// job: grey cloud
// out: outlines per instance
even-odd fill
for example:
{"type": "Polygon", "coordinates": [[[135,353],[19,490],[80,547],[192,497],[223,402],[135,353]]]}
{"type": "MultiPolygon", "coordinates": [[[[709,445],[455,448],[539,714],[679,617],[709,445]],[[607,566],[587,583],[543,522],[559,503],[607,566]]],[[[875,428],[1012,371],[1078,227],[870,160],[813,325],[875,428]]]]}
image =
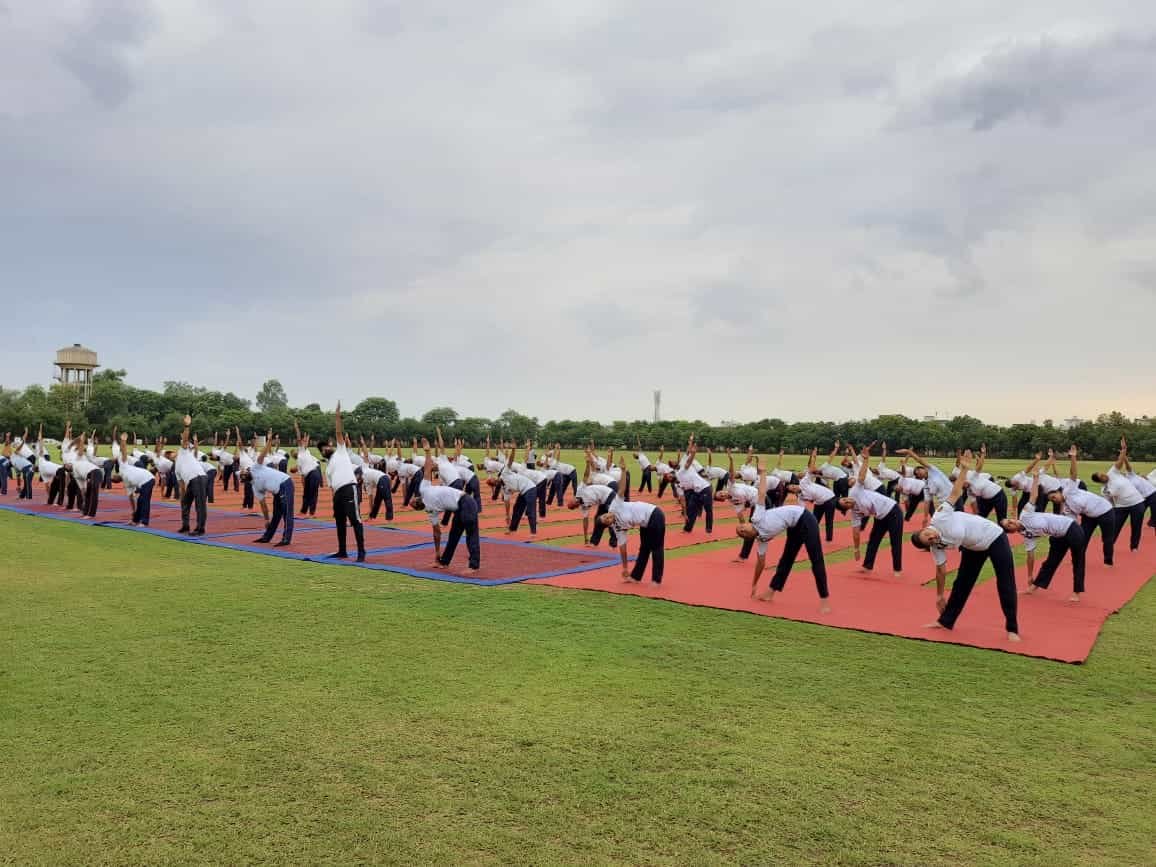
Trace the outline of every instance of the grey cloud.
{"type": "Polygon", "coordinates": [[[158,20],[149,0],[100,0],[93,3],[85,19],[69,41],[58,53],[58,60],[89,92],[93,99],[108,109],[116,108],[126,100],[135,88],[135,81],[126,50],[143,43],[155,29],[158,20]]]}
{"type": "Polygon", "coordinates": [[[922,99],[901,111],[895,121],[898,127],[967,123],[976,131],[986,131],[1017,117],[1053,126],[1059,124],[1068,113],[1080,107],[1108,101],[1136,104],[1150,97],[1150,83],[1156,79],[1156,36],[1138,37],[1118,34],[1084,42],[1064,42],[1045,36],[1038,39],[1017,41],[987,54],[967,73],[938,83],[922,99]]]}

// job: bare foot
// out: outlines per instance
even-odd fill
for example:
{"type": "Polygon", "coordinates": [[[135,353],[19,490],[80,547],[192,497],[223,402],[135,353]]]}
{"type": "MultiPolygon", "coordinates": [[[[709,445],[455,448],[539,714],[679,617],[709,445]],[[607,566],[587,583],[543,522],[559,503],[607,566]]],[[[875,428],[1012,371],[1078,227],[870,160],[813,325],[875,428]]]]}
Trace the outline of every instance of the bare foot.
{"type": "Polygon", "coordinates": [[[941,596],[937,598],[936,603],[937,610],[942,614],[946,607],[946,599],[941,596]]]}
{"type": "Polygon", "coordinates": [[[894,571],[892,575],[896,578],[902,578],[902,572],[900,571],[894,571]]]}
{"type": "Polygon", "coordinates": [[[1079,602],[1081,594],[1075,592],[1069,597],[1068,601],[1075,603],[1079,602]]]}
{"type": "Polygon", "coordinates": [[[440,560],[434,560],[434,568],[443,569],[448,568],[440,562],[440,560]]]}
{"type": "Polygon", "coordinates": [[[773,602],[775,595],[776,591],[770,590],[760,595],[756,598],[760,601],[769,602],[767,603],[773,602]]]}
{"type": "Polygon", "coordinates": [[[925,623],[923,628],[930,629],[946,629],[943,625],[937,621],[926,624],[925,623]]]}
{"type": "Polygon", "coordinates": [[[1007,640],[1010,642],[1017,643],[1021,641],[1021,639],[1018,633],[1010,632],[1007,635],[1007,640]]]}
{"type": "Polygon", "coordinates": [[[1037,587],[1033,584],[1029,584],[1026,589],[1019,591],[1019,595],[1033,595],[1036,591],[1037,587]]]}
{"type": "Polygon", "coordinates": [[[831,613],[831,606],[824,601],[820,605],[819,610],[820,614],[827,614],[831,613]]]}
{"type": "Polygon", "coordinates": [[[480,570],[480,568],[468,567],[466,570],[467,573],[474,574],[478,573],[480,570]]]}

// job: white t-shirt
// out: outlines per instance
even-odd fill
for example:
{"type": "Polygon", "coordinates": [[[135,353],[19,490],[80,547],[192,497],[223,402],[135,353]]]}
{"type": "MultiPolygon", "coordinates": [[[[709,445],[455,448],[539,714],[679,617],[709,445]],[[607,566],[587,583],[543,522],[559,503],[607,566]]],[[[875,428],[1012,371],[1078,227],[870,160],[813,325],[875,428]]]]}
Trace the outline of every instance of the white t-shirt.
{"type": "Polygon", "coordinates": [[[768,541],[790,528],[796,526],[806,511],[802,506],[791,505],[768,509],[759,504],[752,517],[751,522],[758,534],[758,554],[765,555],[768,541]]]}
{"type": "Polygon", "coordinates": [[[887,466],[884,461],[880,460],[875,471],[879,478],[888,481],[894,481],[900,479],[900,474],[895,470],[887,466]]]}
{"type": "Polygon", "coordinates": [[[861,484],[857,483],[850,488],[849,496],[854,502],[852,513],[852,520],[859,520],[868,516],[878,518],[886,517],[897,506],[896,501],[872,490],[867,489],[861,484]]]}
{"type": "Polygon", "coordinates": [[[626,540],[629,529],[646,526],[657,507],[652,504],[639,501],[627,502],[617,497],[609,506],[608,513],[614,516],[614,522],[613,527],[616,539],[622,545],[626,540]]]}
{"type": "Polygon", "coordinates": [[[1045,536],[1054,537],[1062,537],[1067,533],[1073,522],[1073,518],[1068,516],[1036,511],[1034,504],[1028,503],[1024,508],[1019,519],[1023,527],[1023,534],[1025,541],[1025,550],[1034,551],[1039,537],[1045,536]]]}
{"type": "Polygon", "coordinates": [[[52,462],[44,457],[39,457],[37,464],[37,469],[43,481],[49,481],[53,480],[58,472],[62,469],[61,465],[52,462]]]}
{"type": "Polygon", "coordinates": [[[745,509],[759,506],[759,495],[758,488],[748,484],[737,482],[730,485],[729,492],[731,504],[737,515],[745,509]]]}
{"type": "Polygon", "coordinates": [[[817,484],[808,473],[800,481],[800,498],[820,506],[831,500],[835,495],[833,491],[822,485],[817,484]]]}
{"type": "Polygon", "coordinates": [[[297,465],[299,474],[303,476],[307,475],[319,466],[319,461],[311,453],[307,448],[299,448],[297,454],[297,465]]]}
{"type": "Polygon", "coordinates": [[[927,466],[926,491],[935,498],[941,500],[947,499],[951,494],[953,486],[951,481],[943,471],[934,465],[927,466]]]}
{"type": "Polygon", "coordinates": [[[908,496],[918,496],[923,493],[926,485],[925,481],[911,476],[904,476],[898,480],[897,485],[899,491],[908,496]]]}
{"type": "Polygon", "coordinates": [[[153,475],[148,471],[125,461],[121,461],[119,467],[120,475],[127,492],[135,492],[150,481],[155,481],[153,475]]]}
{"type": "Polygon", "coordinates": [[[259,500],[267,494],[277,495],[283,483],[290,480],[290,476],[270,466],[264,465],[254,465],[250,470],[254,497],[259,500]]]}
{"type": "Polygon", "coordinates": [[[385,478],[386,474],[382,471],[372,466],[364,466],[362,470],[362,479],[363,485],[370,489],[376,488],[381,479],[385,478]]]}
{"type": "Polygon", "coordinates": [[[404,479],[409,479],[425,468],[421,465],[403,462],[398,464],[396,470],[398,477],[404,479]]]}
{"type": "Polygon", "coordinates": [[[637,456],[637,459],[641,469],[644,471],[651,466],[651,462],[645,454],[640,452],[637,456]]]}
{"type": "Polygon", "coordinates": [[[526,476],[509,468],[504,468],[500,477],[504,486],[507,491],[515,492],[520,494],[536,488],[536,483],[526,476]]]}
{"type": "Polygon", "coordinates": [[[819,466],[819,473],[822,478],[833,481],[848,477],[846,471],[841,467],[833,465],[827,462],[825,462],[819,466]]]}
{"type": "Polygon", "coordinates": [[[997,496],[1001,490],[998,484],[994,482],[990,474],[981,472],[972,471],[969,471],[967,484],[972,496],[978,499],[991,499],[997,496]]]}
{"type": "Polygon", "coordinates": [[[446,485],[435,485],[424,478],[419,488],[420,496],[427,512],[431,525],[438,525],[440,513],[444,511],[454,512],[458,510],[459,502],[464,492],[446,485]]]}
{"type": "Polygon", "coordinates": [[[356,478],[350,453],[346,446],[342,444],[335,447],[333,453],[328,460],[326,472],[330,488],[335,492],[346,485],[356,483],[356,478]]]}
{"type": "Polygon", "coordinates": [[[677,471],[676,478],[681,488],[697,492],[710,488],[710,483],[700,475],[691,467],[687,467],[684,460],[683,467],[677,471]]]}
{"type": "Polygon", "coordinates": [[[717,466],[709,466],[705,469],[706,477],[712,481],[716,481],[720,480],[728,475],[728,470],[725,468],[717,466]]]}
{"type": "Polygon", "coordinates": [[[1073,481],[1071,486],[1064,490],[1065,512],[1080,516],[1086,516],[1092,518],[1100,517],[1112,509],[1112,503],[1105,498],[1088,491],[1079,489],[1073,481]]]}
{"type": "Polygon", "coordinates": [[[575,495],[581,506],[581,513],[585,516],[589,514],[590,509],[595,508],[599,505],[604,504],[615,492],[611,489],[603,485],[588,484],[579,486],[575,495]]]}
{"type": "Polygon", "coordinates": [[[438,456],[435,460],[439,476],[444,485],[448,486],[462,478],[460,470],[454,463],[444,456],[438,456]]]}
{"type": "Polygon", "coordinates": [[[1116,508],[1129,508],[1144,502],[1144,498],[1126,475],[1113,466],[1108,472],[1108,481],[1104,489],[1107,496],[1112,502],[1116,508]]]}
{"type": "Polygon", "coordinates": [[[1152,494],[1156,492],[1156,487],[1144,477],[1134,472],[1130,472],[1127,477],[1132,483],[1140,494],[1146,499],[1152,494]]]}
{"type": "Polygon", "coordinates": [[[985,551],[1005,532],[998,524],[976,515],[954,510],[951,504],[944,502],[937,508],[930,525],[940,532],[940,541],[931,548],[936,563],[942,565],[946,563],[945,548],[961,548],[973,551],[985,551]]]}
{"type": "Polygon", "coordinates": [[[182,448],[177,451],[176,466],[177,478],[187,485],[191,480],[205,475],[205,470],[201,462],[197,460],[194,450],[190,448],[182,448]]]}
{"type": "Polygon", "coordinates": [[[743,481],[749,484],[757,482],[759,475],[758,466],[752,463],[744,463],[740,469],[739,474],[743,481]]]}
{"type": "Polygon", "coordinates": [[[72,462],[72,469],[73,475],[78,483],[86,481],[88,476],[95,470],[100,469],[96,464],[87,459],[87,457],[80,457],[72,462]]]}

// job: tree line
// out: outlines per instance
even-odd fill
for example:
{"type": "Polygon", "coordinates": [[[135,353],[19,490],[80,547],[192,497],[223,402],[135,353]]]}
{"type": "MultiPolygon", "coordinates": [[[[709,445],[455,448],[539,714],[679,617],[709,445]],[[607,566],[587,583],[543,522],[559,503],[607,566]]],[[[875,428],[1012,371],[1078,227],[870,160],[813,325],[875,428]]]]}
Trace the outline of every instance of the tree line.
{"type": "MultiPolygon", "coordinates": [[[[1047,419],[1041,424],[990,425],[966,414],[944,422],[929,422],[896,415],[846,422],[788,422],[771,417],[726,428],[699,420],[601,422],[569,419],[546,421],[509,409],[494,418],[463,416],[450,407],[433,407],[418,418],[402,417],[395,400],[370,396],[345,412],[345,428],[352,437],[405,440],[433,435],[439,425],[447,438],[460,438],[471,446],[480,446],[490,439],[559,443],[572,449],[593,442],[600,447],[680,448],[693,431],[702,447],[754,447],[758,452],[806,453],[813,445],[824,451],[837,439],[859,445],[874,440],[935,455],[951,454],[958,447],[976,447],[985,442],[992,457],[1023,457],[1051,448],[1062,452],[1074,441],[1090,459],[1114,458],[1121,436],[1127,436],[1131,455],[1138,460],[1156,460],[1156,418],[1129,419],[1115,411],[1063,431],[1047,419]]],[[[231,392],[215,391],[180,381],[166,381],[160,391],[137,388],[125,382],[125,370],[102,370],[95,375],[88,404],[80,408],[75,390],[59,385],[0,390],[0,430],[14,433],[44,424],[46,436],[59,437],[68,419],[76,429],[96,429],[106,440],[115,426],[149,441],[163,435],[171,440],[179,436],[183,414],[192,413],[196,430],[204,439],[237,427],[247,434],[272,429],[286,442],[292,439],[294,420],[315,439],[333,432],[333,410],[314,404],[292,408],[279,381],[268,380],[252,402],[231,392]]]]}

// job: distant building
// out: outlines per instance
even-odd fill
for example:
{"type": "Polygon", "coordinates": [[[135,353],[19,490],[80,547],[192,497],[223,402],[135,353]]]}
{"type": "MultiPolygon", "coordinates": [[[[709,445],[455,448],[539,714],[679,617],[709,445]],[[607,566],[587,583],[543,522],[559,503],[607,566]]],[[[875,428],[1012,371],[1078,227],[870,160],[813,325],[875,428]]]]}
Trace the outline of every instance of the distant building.
{"type": "Polygon", "coordinates": [[[724,419],[719,422],[719,427],[727,428],[731,428],[739,426],[742,423],[738,421],[730,419],[724,419]]]}
{"type": "Polygon", "coordinates": [[[942,426],[946,426],[949,421],[947,418],[941,418],[935,415],[925,415],[922,420],[925,423],[930,423],[942,426]]]}
{"type": "Polygon", "coordinates": [[[87,403],[91,394],[93,371],[99,366],[96,352],[76,343],[70,346],[59,349],[56,354],[55,366],[57,370],[54,379],[63,386],[76,390],[78,402],[82,405],[87,403]]]}
{"type": "Polygon", "coordinates": [[[1059,426],[1062,430],[1067,430],[1084,424],[1087,420],[1077,417],[1064,418],[1059,426]]]}

